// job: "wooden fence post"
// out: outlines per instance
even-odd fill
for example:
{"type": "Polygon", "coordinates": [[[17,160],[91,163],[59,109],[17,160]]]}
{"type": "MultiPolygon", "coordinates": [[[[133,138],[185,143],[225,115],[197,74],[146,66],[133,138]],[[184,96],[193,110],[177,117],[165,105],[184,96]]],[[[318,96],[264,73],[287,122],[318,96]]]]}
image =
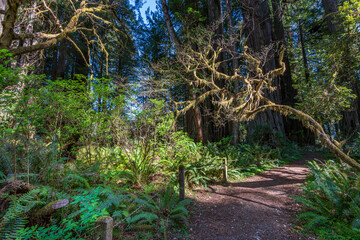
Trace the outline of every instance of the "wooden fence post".
{"type": "Polygon", "coordinates": [[[223,180],[226,184],[228,181],[228,175],[227,164],[227,160],[228,159],[224,158],[223,167],[223,180]]]}
{"type": "Polygon", "coordinates": [[[184,166],[181,164],[179,167],[179,200],[181,201],[185,199],[185,173],[184,166]]]}
{"type": "Polygon", "coordinates": [[[113,238],[113,221],[112,217],[108,216],[102,216],[98,218],[96,222],[94,235],[93,238],[95,240],[112,240],[113,238]]]}

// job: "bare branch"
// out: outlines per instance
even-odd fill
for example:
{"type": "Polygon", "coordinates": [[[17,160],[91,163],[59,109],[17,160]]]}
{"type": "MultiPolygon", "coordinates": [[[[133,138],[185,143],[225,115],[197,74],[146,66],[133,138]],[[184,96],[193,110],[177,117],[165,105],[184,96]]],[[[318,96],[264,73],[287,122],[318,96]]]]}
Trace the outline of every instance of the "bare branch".
{"type": "Polygon", "coordinates": [[[47,9],[53,17],[57,26],[58,26],[61,32],[63,31],[63,28],[61,24],[59,19],[58,19],[54,13],[48,6],[45,1],[46,0],[42,0],[43,6],[44,4],[45,9],[47,9]]]}
{"type": "Polygon", "coordinates": [[[81,50],[73,40],[69,37],[65,38],[71,43],[73,44],[73,45],[76,49],[81,55],[83,59],[87,66],[91,65],[89,63],[90,61],[88,62],[85,56],[81,50]]]}

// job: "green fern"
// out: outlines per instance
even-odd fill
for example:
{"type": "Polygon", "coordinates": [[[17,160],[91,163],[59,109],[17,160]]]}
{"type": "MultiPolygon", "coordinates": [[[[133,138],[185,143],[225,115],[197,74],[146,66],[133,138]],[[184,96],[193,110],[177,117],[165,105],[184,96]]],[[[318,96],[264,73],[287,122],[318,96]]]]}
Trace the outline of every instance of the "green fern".
{"type": "Polygon", "coordinates": [[[318,226],[324,226],[327,224],[330,226],[348,226],[349,231],[358,231],[360,224],[360,190],[357,185],[358,178],[358,174],[333,161],[328,161],[325,165],[321,166],[314,162],[309,163],[309,167],[311,171],[307,185],[303,187],[304,192],[304,196],[300,197],[295,197],[296,200],[304,205],[309,211],[299,215],[299,219],[303,219],[306,220],[306,228],[309,229],[316,230],[318,226]]]}
{"type": "Polygon", "coordinates": [[[24,229],[28,221],[27,213],[36,206],[41,204],[42,205],[45,203],[35,198],[39,190],[35,189],[23,195],[19,198],[13,195],[6,196],[11,200],[10,206],[4,214],[0,222],[0,239],[14,239],[18,238],[18,234],[17,234],[20,230],[24,229]]]}
{"type": "Polygon", "coordinates": [[[65,186],[69,186],[73,188],[81,188],[90,189],[90,185],[87,179],[77,174],[71,173],[73,174],[69,174],[62,182],[63,185],[65,186]]]}
{"type": "Polygon", "coordinates": [[[18,233],[22,239],[47,239],[51,240],[56,239],[90,239],[91,229],[93,228],[98,217],[103,216],[108,214],[105,209],[99,209],[99,203],[100,199],[99,197],[101,193],[101,188],[97,188],[89,191],[84,191],[81,195],[73,196],[72,200],[68,207],[73,211],[73,212],[60,221],[55,222],[55,224],[48,227],[42,227],[36,226],[28,227],[24,229],[19,231],[18,233]]]}
{"type": "Polygon", "coordinates": [[[99,208],[101,209],[105,209],[110,213],[116,212],[117,211],[126,207],[126,201],[129,200],[130,200],[130,195],[124,195],[117,193],[115,193],[111,190],[107,188],[104,188],[99,195],[101,201],[99,204],[99,208]]]}
{"type": "Polygon", "coordinates": [[[167,231],[172,228],[177,227],[175,228],[185,229],[187,223],[188,211],[186,208],[190,201],[191,200],[187,200],[179,201],[178,196],[175,192],[172,187],[169,187],[160,192],[158,196],[154,197],[147,195],[143,195],[139,198],[135,199],[133,203],[138,204],[133,206],[133,208],[138,209],[138,207],[142,207],[139,213],[133,215],[127,218],[127,222],[131,228],[137,228],[139,225],[154,229],[158,229],[163,235],[167,235],[167,231]]]}
{"type": "Polygon", "coordinates": [[[19,237],[18,232],[25,228],[25,227],[28,222],[27,217],[23,217],[17,216],[13,218],[12,218],[11,222],[8,222],[1,226],[2,230],[0,232],[0,239],[18,239],[19,237]]]}
{"type": "Polygon", "coordinates": [[[298,219],[303,219],[307,221],[306,225],[306,229],[309,230],[313,228],[319,224],[327,221],[328,219],[328,218],[313,212],[307,212],[300,214],[298,217],[298,219]]]}
{"type": "Polygon", "coordinates": [[[149,212],[140,212],[140,213],[128,218],[127,221],[128,224],[132,224],[136,223],[140,225],[145,224],[143,223],[151,225],[154,220],[158,219],[158,216],[156,214],[149,212]]]}

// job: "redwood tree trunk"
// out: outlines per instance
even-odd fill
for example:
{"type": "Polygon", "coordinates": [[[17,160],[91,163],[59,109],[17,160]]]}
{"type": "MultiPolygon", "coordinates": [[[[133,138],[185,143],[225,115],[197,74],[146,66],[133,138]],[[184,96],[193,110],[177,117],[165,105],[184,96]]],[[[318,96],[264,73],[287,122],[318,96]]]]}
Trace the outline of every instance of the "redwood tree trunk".
{"type": "MultiPolygon", "coordinates": [[[[283,57],[283,61],[285,64],[286,69],[283,75],[279,76],[279,81],[281,97],[281,104],[290,106],[294,107],[296,102],[295,97],[297,93],[293,85],[290,63],[288,55],[288,51],[286,50],[283,57]]],[[[285,132],[287,137],[292,140],[300,143],[313,144],[315,143],[315,135],[310,131],[303,126],[300,121],[292,118],[287,117],[283,117],[284,121],[285,132]],[[304,133],[299,135],[299,132],[304,133]]],[[[273,36],[275,41],[280,44],[287,49],[286,46],[285,30],[283,25],[282,16],[281,0],[272,0],[273,18],[274,32],[273,36]]],[[[275,56],[276,67],[279,68],[281,67],[279,63],[279,51],[276,51],[275,56]]]]}
{"type": "MultiPolygon", "coordinates": [[[[226,117],[222,118],[213,113],[218,112],[218,107],[213,104],[211,99],[207,99],[204,103],[204,112],[211,113],[209,114],[203,115],[204,125],[204,138],[206,141],[213,142],[218,141],[225,137],[230,135],[230,122],[226,117]]],[[[207,3],[207,22],[209,27],[213,28],[215,33],[214,38],[213,48],[216,49],[218,48],[216,41],[222,39],[224,34],[224,30],[222,12],[222,6],[220,0],[208,0],[207,3]]],[[[217,60],[217,61],[222,62],[224,61],[226,57],[224,52],[221,52],[217,60]]],[[[217,79],[216,77],[215,81],[217,85],[221,87],[224,86],[224,79],[217,79]]],[[[226,71],[226,65],[222,63],[219,67],[218,71],[225,73],[226,71]]]]}
{"type": "MultiPolygon", "coordinates": [[[[359,129],[360,124],[359,120],[360,112],[359,113],[360,107],[359,98],[358,83],[356,77],[356,72],[352,68],[353,64],[351,60],[352,59],[350,47],[345,41],[343,44],[344,49],[342,53],[341,66],[339,73],[340,80],[343,84],[348,85],[357,98],[353,101],[351,105],[351,109],[343,112],[343,117],[341,121],[342,130],[345,135],[349,136],[359,129]]],[[[322,0],[323,8],[324,8],[329,32],[334,35],[338,31],[342,31],[340,24],[333,15],[335,13],[338,11],[338,0],[322,0]]]]}
{"type": "Polygon", "coordinates": [[[59,48],[58,52],[59,54],[57,63],[56,74],[56,78],[63,78],[65,77],[65,73],[66,55],[66,41],[64,40],[59,43],[59,48]]]}
{"type": "Polygon", "coordinates": [[[332,33],[333,33],[337,30],[338,22],[336,22],[334,16],[332,15],[338,11],[338,0],[322,0],[322,4],[324,8],[326,17],[326,20],[329,32],[332,33]]]}
{"type": "MultiPolygon", "coordinates": [[[[195,141],[200,142],[204,140],[203,138],[202,119],[201,112],[198,106],[195,106],[192,110],[187,113],[187,120],[184,124],[189,124],[188,120],[193,118],[195,127],[196,134],[195,135],[195,141]],[[190,114],[194,114],[191,117],[190,114]]],[[[178,51],[180,47],[180,42],[178,37],[177,36],[172,23],[171,20],[166,0],[161,0],[162,9],[165,21],[170,38],[170,39],[174,46],[176,51],[178,51]]],[[[189,86],[188,87],[188,98],[192,98],[196,97],[196,93],[195,96],[193,92],[193,87],[189,86]]],[[[187,129],[190,129],[190,126],[188,126],[187,129]]]]}
{"type": "MultiPolygon", "coordinates": [[[[245,25],[244,31],[247,38],[246,44],[253,53],[257,54],[261,54],[262,49],[268,47],[273,42],[270,12],[268,1],[264,0],[242,0],[242,13],[245,25]]],[[[279,113],[267,110],[255,116],[254,123],[262,125],[269,125],[273,129],[285,135],[285,131],[283,119],[279,113]]],[[[280,92],[278,79],[273,79],[273,86],[277,87],[276,91],[271,92],[267,90],[264,91],[264,96],[276,103],[280,103],[280,92]]],[[[275,58],[270,55],[267,58],[263,69],[264,73],[276,68],[275,58]]],[[[253,129],[249,129],[250,135],[253,131],[253,129]]]]}
{"type": "MultiPolygon", "coordinates": [[[[225,0],[226,8],[227,20],[229,31],[230,38],[231,37],[233,37],[234,33],[235,33],[232,15],[232,10],[230,0],[225,0]]],[[[239,141],[239,122],[236,121],[232,121],[231,128],[232,143],[233,145],[237,145],[239,141]]],[[[232,66],[234,72],[235,70],[239,68],[239,64],[238,60],[235,56],[232,60],[232,66]]],[[[240,89],[240,82],[235,80],[234,85],[234,93],[238,93],[240,89]]],[[[232,51],[234,55],[237,51],[235,43],[231,46],[231,51],[232,51]]]]}

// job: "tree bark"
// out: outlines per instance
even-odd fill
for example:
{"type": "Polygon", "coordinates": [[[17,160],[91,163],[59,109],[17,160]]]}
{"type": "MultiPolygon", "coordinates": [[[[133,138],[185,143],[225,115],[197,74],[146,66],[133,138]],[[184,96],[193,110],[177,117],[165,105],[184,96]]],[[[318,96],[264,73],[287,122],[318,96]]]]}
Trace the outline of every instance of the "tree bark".
{"type": "MultiPolygon", "coordinates": [[[[226,7],[227,21],[228,22],[229,32],[230,38],[233,38],[235,33],[232,15],[232,10],[230,0],[225,0],[226,7]]],[[[239,122],[237,121],[232,121],[231,128],[232,142],[230,142],[234,145],[237,145],[239,141],[239,122]]],[[[239,64],[238,60],[235,55],[232,60],[232,67],[233,71],[235,71],[239,68],[239,64]]],[[[240,82],[235,80],[234,85],[234,93],[238,93],[240,89],[240,82]]],[[[235,43],[233,43],[231,47],[231,50],[234,55],[237,51],[235,43]]]]}
{"type": "MultiPolygon", "coordinates": [[[[21,68],[24,74],[41,74],[41,68],[38,66],[41,66],[43,59],[40,58],[40,51],[35,51],[19,56],[18,68],[21,68]],[[29,69],[30,66],[35,68],[33,69],[29,69]]],[[[26,17],[28,21],[20,25],[19,30],[19,34],[31,35],[35,32],[35,28],[34,23],[36,20],[36,14],[35,10],[37,7],[37,3],[38,2],[34,1],[29,11],[26,11],[26,17]]],[[[38,44],[38,38],[24,38],[19,41],[20,42],[19,47],[26,47],[38,44]]]]}
{"type": "Polygon", "coordinates": [[[338,10],[338,0],[322,0],[322,4],[324,8],[325,12],[325,17],[326,19],[329,32],[332,33],[336,32],[338,24],[339,23],[335,21],[334,15],[338,10]]]}
{"type": "MultiPolygon", "coordinates": [[[[170,39],[173,44],[176,51],[180,51],[180,47],[181,47],[179,38],[178,38],[173,26],[170,16],[166,0],[161,0],[162,9],[165,21],[170,38],[170,39]]],[[[202,142],[204,139],[202,125],[202,119],[201,112],[198,106],[195,106],[191,111],[194,120],[196,133],[195,140],[198,142],[202,142]]],[[[196,99],[196,95],[197,94],[193,93],[193,87],[188,84],[187,83],[187,88],[189,89],[188,93],[189,93],[188,97],[194,98],[195,97],[196,99]]],[[[188,115],[187,119],[191,119],[188,115]]],[[[189,114],[188,112],[187,115],[189,114]]]]}
{"type": "Polygon", "coordinates": [[[2,34],[3,28],[2,23],[4,19],[5,15],[5,11],[7,6],[7,1],[5,0],[0,0],[0,11],[3,11],[3,13],[0,13],[0,37],[2,34]]]}
{"type": "MultiPolygon", "coordinates": [[[[350,46],[346,45],[348,43],[344,42],[344,47],[341,59],[341,68],[339,72],[340,81],[344,84],[350,86],[350,88],[357,98],[353,101],[351,105],[351,109],[343,112],[343,117],[341,121],[342,131],[348,137],[353,136],[353,132],[358,130],[360,126],[359,115],[360,117],[360,110],[358,82],[356,78],[356,72],[352,70],[350,46]]],[[[322,0],[322,4],[324,9],[328,27],[330,34],[335,35],[338,30],[341,30],[339,24],[341,24],[334,19],[334,14],[338,12],[338,0],[322,0]]]]}
{"type": "Polygon", "coordinates": [[[300,22],[299,21],[298,27],[299,25],[299,31],[300,39],[302,54],[303,65],[304,69],[305,77],[306,82],[309,83],[310,81],[310,77],[308,65],[306,50],[305,45],[303,33],[302,26],[300,22]]]}
{"type": "Polygon", "coordinates": [[[9,49],[10,47],[11,41],[13,40],[14,36],[14,31],[15,23],[17,18],[17,14],[18,10],[22,3],[18,0],[7,0],[7,7],[8,7],[4,18],[2,22],[2,33],[0,36],[0,49],[9,49]]]}
{"type": "Polygon", "coordinates": [[[172,23],[168,9],[167,3],[166,0],[161,0],[162,8],[163,13],[165,21],[170,38],[170,39],[174,46],[177,51],[180,47],[180,42],[177,36],[172,23]]]}
{"type": "MultiPolygon", "coordinates": [[[[281,104],[290,106],[294,107],[296,103],[295,96],[298,94],[293,86],[293,82],[289,58],[287,50],[285,50],[283,60],[286,69],[283,75],[279,76],[279,82],[281,97],[281,104]]],[[[286,135],[289,139],[297,142],[301,144],[315,144],[315,135],[310,131],[303,127],[300,121],[292,118],[287,117],[283,117],[284,121],[284,126],[286,135]]],[[[272,0],[273,20],[274,32],[273,36],[275,41],[280,44],[287,49],[287,48],[286,45],[285,30],[283,24],[281,2],[280,0],[272,0]]],[[[275,55],[275,59],[276,67],[280,69],[279,56],[280,52],[276,50],[275,55]]]]}
{"type": "Polygon", "coordinates": [[[58,48],[59,48],[58,52],[59,54],[57,63],[56,74],[56,78],[63,78],[65,77],[65,73],[66,55],[66,41],[64,40],[62,41],[61,41],[58,48]]]}
{"type": "MultiPolygon", "coordinates": [[[[262,49],[265,47],[271,47],[270,45],[273,41],[272,34],[272,30],[269,5],[267,0],[242,0],[242,4],[241,8],[245,26],[244,31],[247,39],[246,44],[251,51],[257,54],[261,54],[262,49]]],[[[267,110],[255,116],[254,123],[261,125],[269,125],[272,129],[277,131],[284,135],[285,135],[285,131],[283,119],[279,113],[267,110]]],[[[273,84],[277,89],[272,92],[266,90],[264,96],[276,103],[280,103],[280,95],[278,79],[274,79],[273,84]]],[[[264,68],[264,73],[276,68],[275,59],[270,52],[270,56],[266,58],[264,68]]],[[[253,131],[253,129],[249,129],[250,135],[253,131]]]]}
{"type": "MultiPolygon", "coordinates": [[[[279,76],[279,82],[281,93],[281,103],[287,105],[294,106],[295,102],[296,91],[291,84],[293,84],[291,72],[290,63],[288,56],[287,50],[286,49],[283,57],[283,61],[285,64],[286,69],[283,75],[279,76]]],[[[280,0],[272,0],[273,15],[274,27],[274,40],[282,45],[282,47],[286,48],[285,30],[284,30],[282,18],[282,10],[280,4],[280,0]]],[[[280,67],[279,60],[279,51],[276,51],[275,55],[275,59],[276,67],[278,68],[280,67]]]]}
{"type": "MultiPolygon", "coordinates": [[[[230,135],[230,129],[231,125],[228,119],[224,118],[219,121],[220,118],[217,115],[214,119],[215,114],[212,114],[218,111],[217,106],[214,106],[211,97],[204,102],[204,111],[209,112],[202,118],[204,119],[205,137],[204,137],[206,141],[213,142],[218,141],[225,137],[230,135]]],[[[224,29],[222,13],[222,6],[220,0],[208,0],[207,3],[207,23],[214,32],[213,40],[214,40],[212,44],[214,49],[218,49],[218,45],[217,41],[221,41],[224,35],[224,29]]],[[[226,66],[223,61],[226,59],[225,52],[221,52],[218,57],[217,61],[221,63],[219,67],[219,72],[226,73],[226,66]]],[[[223,87],[225,83],[223,79],[212,76],[218,86],[223,87]]]]}

